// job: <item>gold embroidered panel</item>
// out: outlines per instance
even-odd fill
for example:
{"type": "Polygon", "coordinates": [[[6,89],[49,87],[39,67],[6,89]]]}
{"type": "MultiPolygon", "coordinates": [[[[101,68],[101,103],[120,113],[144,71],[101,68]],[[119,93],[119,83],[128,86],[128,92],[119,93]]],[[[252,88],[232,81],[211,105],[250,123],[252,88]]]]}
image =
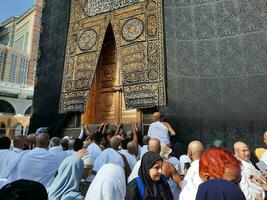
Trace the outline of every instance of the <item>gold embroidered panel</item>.
{"type": "MultiPolygon", "coordinates": [[[[117,52],[117,64],[120,70],[122,79],[122,85],[127,109],[136,108],[145,108],[166,105],[164,61],[163,30],[162,0],[148,0],[130,1],[130,7],[125,4],[117,9],[108,8],[112,11],[102,13],[100,11],[94,16],[90,16],[88,8],[90,0],[72,0],[68,36],[67,40],[66,51],[59,112],[64,113],[71,111],[78,111],[83,112],[86,107],[88,96],[94,77],[106,30],[109,24],[111,24],[115,36],[117,52]],[[87,6],[87,10],[84,10],[85,6],[87,6]]],[[[103,4],[99,4],[99,8],[103,8],[103,4]]]]}

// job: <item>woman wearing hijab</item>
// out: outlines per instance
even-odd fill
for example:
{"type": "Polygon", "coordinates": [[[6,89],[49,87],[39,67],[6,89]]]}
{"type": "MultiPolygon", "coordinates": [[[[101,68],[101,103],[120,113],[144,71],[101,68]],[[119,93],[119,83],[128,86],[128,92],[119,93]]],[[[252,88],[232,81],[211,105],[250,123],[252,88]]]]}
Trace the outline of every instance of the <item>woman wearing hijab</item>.
{"type": "Polygon", "coordinates": [[[143,156],[141,161],[141,165],[138,173],[139,177],[136,178],[131,181],[127,186],[126,196],[125,200],[172,200],[173,198],[169,185],[166,179],[162,174],[162,167],[163,161],[161,157],[156,153],[152,152],[146,152],[143,156]]]}
{"type": "Polygon", "coordinates": [[[88,190],[86,196],[85,200],[124,200],[126,191],[126,182],[124,169],[118,165],[111,163],[107,163],[109,164],[104,164],[97,173],[88,190]]]}
{"type": "Polygon", "coordinates": [[[84,167],[84,164],[82,159],[80,158],[86,155],[87,151],[86,149],[82,149],[71,156],[67,157],[61,164],[58,170],[58,174],[52,184],[49,188],[48,190],[49,200],[82,200],[85,198],[80,194],[79,190],[79,186],[84,167]]]}
{"type": "Polygon", "coordinates": [[[236,183],[235,185],[233,182],[232,182],[222,179],[211,179],[199,185],[198,191],[197,193],[196,200],[244,200],[246,199],[243,193],[236,183]]]}

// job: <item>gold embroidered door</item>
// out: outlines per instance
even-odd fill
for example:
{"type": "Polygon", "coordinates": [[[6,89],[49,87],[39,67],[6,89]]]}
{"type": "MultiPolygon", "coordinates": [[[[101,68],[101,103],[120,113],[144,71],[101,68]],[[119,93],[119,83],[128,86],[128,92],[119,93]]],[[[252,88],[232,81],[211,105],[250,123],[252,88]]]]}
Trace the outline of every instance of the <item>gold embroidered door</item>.
{"type": "Polygon", "coordinates": [[[71,9],[68,36],[66,47],[64,70],[59,109],[59,113],[76,112],[80,112],[84,113],[82,123],[88,124],[97,123],[105,121],[113,122],[120,121],[124,123],[132,120],[139,121],[141,117],[135,109],[151,108],[166,105],[165,76],[163,30],[162,0],[71,0],[71,9]],[[109,40],[105,41],[105,35],[112,35],[109,40]]]}
{"type": "Polygon", "coordinates": [[[111,25],[109,25],[106,33],[101,52],[98,62],[94,79],[92,87],[89,94],[88,101],[89,102],[86,110],[83,115],[83,119],[82,123],[87,124],[98,124],[102,122],[117,123],[115,122],[129,123],[131,120],[136,122],[140,121],[140,114],[136,109],[126,110],[124,100],[121,83],[121,79],[120,75],[119,64],[117,61],[115,40],[111,25]]]}

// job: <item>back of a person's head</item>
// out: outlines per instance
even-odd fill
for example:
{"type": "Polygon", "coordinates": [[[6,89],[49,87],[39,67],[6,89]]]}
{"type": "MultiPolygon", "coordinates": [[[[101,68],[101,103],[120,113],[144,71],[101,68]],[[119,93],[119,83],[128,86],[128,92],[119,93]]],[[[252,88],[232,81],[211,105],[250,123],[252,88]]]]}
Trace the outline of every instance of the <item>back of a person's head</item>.
{"type": "Polygon", "coordinates": [[[49,146],[50,147],[60,146],[60,138],[56,137],[52,137],[50,141],[49,146]]]}
{"type": "Polygon", "coordinates": [[[148,145],[150,138],[148,135],[144,135],[146,136],[143,136],[142,143],[144,145],[148,145]]]}
{"type": "Polygon", "coordinates": [[[49,135],[46,133],[41,133],[42,134],[38,134],[36,137],[36,147],[45,148],[47,148],[49,143],[49,135]]]}
{"type": "Polygon", "coordinates": [[[240,163],[234,155],[226,149],[217,147],[213,147],[208,149],[203,153],[202,154],[199,161],[199,171],[200,177],[204,177],[206,172],[210,175],[215,178],[223,178],[224,173],[226,168],[233,170],[239,170],[240,172],[240,163]]]}
{"type": "Polygon", "coordinates": [[[114,150],[118,150],[121,143],[121,139],[119,137],[115,136],[113,136],[110,141],[110,144],[111,148],[116,149],[114,150]]]}
{"type": "Polygon", "coordinates": [[[80,138],[76,138],[74,143],[73,148],[74,151],[78,151],[83,148],[83,142],[80,138]]]}
{"type": "Polygon", "coordinates": [[[24,149],[26,144],[26,140],[25,136],[15,136],[13,140],[13,144],[15,148],[22,149],[23,150],[24,149]]]}
{"type": "Polygon", "coordinates": [[[203,144],[199,141],[197,140],[193,140],[195,141],[191,141],[188,146],[188,154],[192,160],[197,160],[201,157],[200,156],[204,150],[203,144]]]}
{"type": "Polygon", "coordinates": [[[96,132],[95,134],[94,132],[94,137],[95,143],[99,145],[101,143],[102,139],[102,137],[103,137],[101,132],[96,132]]]}
{"type": "Polygon", "coordinates": [[[159,154],[161,149],[160,142],[161,141],[155,138],[153,138],[149,140],[148,146],[148,150],[152,152],[158,153],[159,154]]]}
{"type": "Polygon", "coordinates": [[[113,137],[115,135],[115,131],[112,129],[107,129],[106,134],[110,136],[111,137],[113,137]]]}
{"type": "Polygon", "coordinates": [[[11,141],[8,137],[4,136],[5,137],[1,137],[0,140],[0,149],[9,149],[11,144],[11,141]]]}
{"type": "Polygon", "coordinates": [[[0,191],[0,199],[3,200],[48,200],[48,195],[46,190],[44,186],[40,183],[35,181],[29,180],[20,179],[4,186],[0,191]]]}
{"type": "Polygon", "coordinates": [[[64,151],[65,151],[69,149],[69,140],[67,139],[61,139],[60,143],[64,151]]]}
{"type": "Polygon", "coordinates": [[[218,139],[214,141],[213,142],[214,147],[225,147],[225,145],[223,141],[219,139],[218,139]]]}
{"type": "Polygon", "coordinates": [[[126,150],[127,148],[128,143],[131,141],[129,137],[128,139],[126,136],[126,138],[121,140],[121,148],[126,150]]]}
{"type": "Polygon", "coordinates": [[[133,131],[132,130],[128,130],[126,133],[126,137],[130,139],[131,141],[133,138],[133,131]]]}
{"type": "Polygon", "coordinates": [[[130,141],[129,143],[128,141],[127,148],[128,152],[133,155],[134,154],[136,153],[136,145],[134,141],[130,141]]]}

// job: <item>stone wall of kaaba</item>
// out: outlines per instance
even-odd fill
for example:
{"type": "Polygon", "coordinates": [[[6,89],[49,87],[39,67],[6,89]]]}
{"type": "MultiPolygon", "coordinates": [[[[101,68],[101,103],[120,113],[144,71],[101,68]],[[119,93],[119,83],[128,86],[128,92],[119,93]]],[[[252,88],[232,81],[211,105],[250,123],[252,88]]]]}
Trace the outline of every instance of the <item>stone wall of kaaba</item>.
{"type": "Polygon", "coordinates": [[[160,110],[166,114],[166,118],[174,124],[180,139],[187,141],[194,139],[199,139],[208,143],[218,138],[225,140],[229,147],[236,140],[241,138],[254,147],[262,144],[262,132],[267,129],[267,55],[266,30],[267,8],[266,1],[262,0],[255,1],[245,0],[165,0],[165,43],[166,47],[168,106],[160,110]]]}
{"type": "MultiPolygon", "coordinates": [[[[236,139],[243,139],[253,147],[262,145],[262,133],[267,127],[267,47],[266,42],[267,10],[264,0],[251,1],[247,0],[164,0],[164,23],[165,53],[167,88],[167,106],[159,108],[166,118],[174,127],[177,133],[177,140],[187,142],[193,139],[199,139],[208,143],[216,139],[224,139],[229,147],[236,139]]],[[[46,0],[46,6],[42,19],[44,30],[41,36],[40,45],[42,54],[37,67],[38,82],[35,89],[34,100],[34,112],[32,117],[30,130],[32,131],[41,126],[48,126],[56,132],[65,115],[58,115],[59,98],[61,85],[68,26],[69,10],[69,0],[46,0]]]]}

